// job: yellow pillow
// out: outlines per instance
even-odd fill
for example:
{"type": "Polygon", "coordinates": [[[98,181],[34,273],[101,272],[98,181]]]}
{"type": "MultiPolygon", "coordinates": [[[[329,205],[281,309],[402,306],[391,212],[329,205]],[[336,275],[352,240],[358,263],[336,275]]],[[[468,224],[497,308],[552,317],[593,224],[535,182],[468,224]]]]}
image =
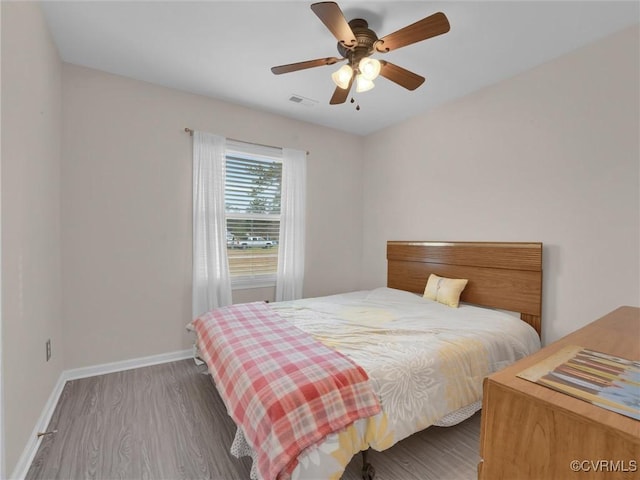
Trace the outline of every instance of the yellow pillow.
{"type": "Polygon", "coordinates": [[[431,274],[428,279],[424,294],[424,298],[430,299],[449,306],[452,307],[457,308],[459,304],[459,298],[468,281],[467,279],[451,279],[431,274]]]}

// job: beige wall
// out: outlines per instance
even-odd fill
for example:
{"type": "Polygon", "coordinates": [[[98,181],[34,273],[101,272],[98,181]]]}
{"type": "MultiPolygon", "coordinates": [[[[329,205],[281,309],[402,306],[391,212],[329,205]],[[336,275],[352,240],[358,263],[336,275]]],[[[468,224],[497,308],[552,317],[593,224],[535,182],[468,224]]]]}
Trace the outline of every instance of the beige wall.
{"type": "MultiPolygon", "coordinates": [[[[305,296],[321,295],[358,288],[362,223],[361,138],[207,98],[72,65],[63,66],[63,126],[62,205],[63,286],[63,303],[66,358],[65,369],[187,349],[193,340],[183,329],[191,315],[191,140],[184,126],[243,140],[311,151],[308,157],[308,186],[305,296]]],[[[272,289],[236,291],[234,301],[274,299],[272,289]]]]}
{"type": "Polygon", "coordinates": [[[366,167],[364,172],[363,287],[384,284],[386,267],[384,247],[387,239],[544,241],[543,334],[546,341],[554,340],[595,319],[622,304],[640,305],[639,102],[639,31],[636,26],[611,37],[365,139],[366,167]]]}
{"type": "Polygon", "coordinates": [[[1,185],[2,257],[2,287],[3,371],[6,474],[11,474],[25,445],[36,440],[29,436],[63,368],[63,337],[61,316],[60,213],[61,63],[37,3],[2,3],[2,113],[2,181],[1,185]],[[52,360],[45,362],[45,341],[52,340],[52,360]]]}

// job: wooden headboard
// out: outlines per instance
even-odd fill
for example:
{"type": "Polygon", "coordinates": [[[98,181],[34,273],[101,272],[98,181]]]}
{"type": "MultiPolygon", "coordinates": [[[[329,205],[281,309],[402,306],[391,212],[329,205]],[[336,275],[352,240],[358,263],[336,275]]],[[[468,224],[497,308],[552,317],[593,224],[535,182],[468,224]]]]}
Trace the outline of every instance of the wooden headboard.
{"type": "Polygon", "coordinates": [[[506,242],[441,242],[419,241],[387,241],[387,260],[388,264],[387,287],[419,293],[423,293],[430,273],[449,278],[465,278],[469,280],[461,296],[461,301],[482,306],[519,312],[522,320],[529,323],[541,336],[542,275],[542,243],[506,242]]]}

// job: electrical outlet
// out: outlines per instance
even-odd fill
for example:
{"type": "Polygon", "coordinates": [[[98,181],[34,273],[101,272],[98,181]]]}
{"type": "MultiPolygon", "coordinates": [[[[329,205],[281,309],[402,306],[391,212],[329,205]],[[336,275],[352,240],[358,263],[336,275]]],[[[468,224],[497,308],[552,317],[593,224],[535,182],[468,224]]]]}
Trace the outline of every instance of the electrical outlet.
{"type": "Polygon", "coordinates": [[[51,356],[51,341],[49,338],[46,342],[46,360],[47,362],[50,360],[51,356]]]}

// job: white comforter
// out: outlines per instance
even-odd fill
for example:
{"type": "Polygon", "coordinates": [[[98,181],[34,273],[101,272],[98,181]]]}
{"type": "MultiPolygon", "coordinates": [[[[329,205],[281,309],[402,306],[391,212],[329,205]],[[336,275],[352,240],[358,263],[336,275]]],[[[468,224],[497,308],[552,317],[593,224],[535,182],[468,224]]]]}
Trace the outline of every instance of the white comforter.
{"type": "Polygon", "coordinates": [[[386,288],[372,290],[286,302],[279,302],[270,305],[279,315],[325,344],[346,354],[366,370],[380,399],[384,412],[368,420],[360,420],[350,428],[329,436],[323,443],[310,449],[301,456],[293,478],[339,478],[353,454],[370,446],[377,450],[384,450],[400,440],[435,423],[452,412],[478,402],[482,397],[482,378],[541,348],[536,331],[518,318],[503,312],[463,304],[456,309],[423,298],[412,293],[386,288]]]}

